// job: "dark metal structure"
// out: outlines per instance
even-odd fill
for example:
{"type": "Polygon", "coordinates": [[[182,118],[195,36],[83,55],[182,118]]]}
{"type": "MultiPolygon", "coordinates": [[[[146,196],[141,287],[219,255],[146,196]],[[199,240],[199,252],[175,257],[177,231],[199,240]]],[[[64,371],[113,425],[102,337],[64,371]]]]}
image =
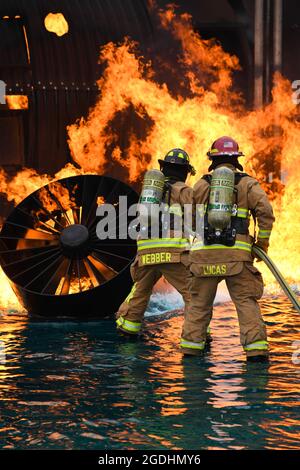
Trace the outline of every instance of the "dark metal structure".
{"type": "Polygon", "coordinates": [[[50,173],[58,172],[70,159],[67,138],[66,127],[82,116],[86,116],[90,106],[94,105],[98,92],[96,82],[101,76],[101,69],[98,63],[101,46],[111,41],[120,43],[126,35],[139,42],[142,47],[151,37],[152,28],[145,0],[0,0],[0,79],[6,83],[6,95],[28,95],[28,109],[10,110],[0,105],[0,130],[1,142],[0,165],[26,166],[50,173]],[[61,36],[47,30],[44,23],[46,16],[51,13],[62,13],[68,24],[68,32],[61,36]]]}
{"type": "Polygon", "coordinates": [[[15,208],[6,221],[0,234],[0,259],[1,265],[22,305],[32,314],[47,317],[57,316],[72,317],[105,317],[113,314],[129,292],[132,284],[130,274],[130,265],[136,253],[136,242],[129,238],[100,240],[96,233],[96,227],[101,218],[96,215],[97,206],[105,202],[114,205],[116,213],[116,221],[122,216],[119,206],[119,196],[126,196],[128,207],[138,201],[138,194],[127,185],[110,177],[91,175],[66,178],[52,183],[40,189],[29,196],[15,208]]]}
{"type": "MultiPolygon", "coordinates": [[[[50,173],[56,172],[70,160],[67,138],[66,126],[87,115],[89,109],[95,102],[98,91],[95,81],[101,77],[101,68],[98,63],[100,47],[110,41],[121,42],[126,35],[139,42],[140,52],[147,51],[153,59],[163,51],[168,55],[172,55],[172,50],[155,21],[147,0],[0,0],[0,81],[5,81],[7,94],[14,95],[24,95],[28,97],[28,109],[9,110],[0,104],[0,165],[16,167],[26,166],[50,173]],[[50,12],[63,14],[69,28],[66,34],[59,36],[47,30],[43,21],[50,12]]],[[[299,5],[295,0],[287,2],[266,0],[216,0],[206,1],[192,0],[185,2],[178,0],[179,12],[186,12],[192,15],[194,26],[204,38],[216,37],[228,52],[236,54],[240,60],[243,71],[237,74],[237,81],[249,104],[269,100],[273,70],[282,70],[284,75],[295,81],[299,78],[298,63],[294,56],[296,44],[300,37],[299,5]]],[[[169,1],[155,0],[158,7],[165,8],[169,1]]],[[[170,73],[165,81],[170,85],[170,73]]],[[[126,134],[124,128],[121,124],[121,133],[126,134]]],[[[172,59],[175,64],[177,59],[175,55],[172,59]]],[[[178,83],[176,73],[173,80],[178,83]]]]}

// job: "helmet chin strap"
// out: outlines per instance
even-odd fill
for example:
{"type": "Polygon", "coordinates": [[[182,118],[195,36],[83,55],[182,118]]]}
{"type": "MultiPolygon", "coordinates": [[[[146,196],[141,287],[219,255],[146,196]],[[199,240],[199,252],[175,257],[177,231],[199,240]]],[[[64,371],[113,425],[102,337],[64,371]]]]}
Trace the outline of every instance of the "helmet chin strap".
{"type": "Polygon", "coordinates": [[[217,166],[227,163],[233,165],[233,166],[241,171],[243,171],[244,170],[242,165],[239,162],[237,157],[227,156],[221,156],[223,157],[218,157],[212,158],[212,162],[209,168],[208,167],[208,171],[210,171],[214,170],[217,166]]]}

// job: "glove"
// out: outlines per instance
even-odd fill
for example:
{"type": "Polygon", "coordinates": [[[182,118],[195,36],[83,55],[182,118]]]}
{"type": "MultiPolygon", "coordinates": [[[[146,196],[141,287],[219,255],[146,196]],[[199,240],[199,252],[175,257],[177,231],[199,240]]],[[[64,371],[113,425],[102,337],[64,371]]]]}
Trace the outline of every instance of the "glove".
{"type": "MultiPolygon", "coordinates": [[[[262,249],[266,254],[268,253],[269,241],[268,239],[257,239],[255,245],[262,249]]],[[[256,258],[257,262],[263,261],[255,254],[253,254],[255,260],[256,258]]]]}
{"type": "Polygon", "coordinates": [[[269,243],[268,239],[259,239],[256,241],[256,245],[260,248],[266,253],[268,252],[269,244],[269,243]]]}

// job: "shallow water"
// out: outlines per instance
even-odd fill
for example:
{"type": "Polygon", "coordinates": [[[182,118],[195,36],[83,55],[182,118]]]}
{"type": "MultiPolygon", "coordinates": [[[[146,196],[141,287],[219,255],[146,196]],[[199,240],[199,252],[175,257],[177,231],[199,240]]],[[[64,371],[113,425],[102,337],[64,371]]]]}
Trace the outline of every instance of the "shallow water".
{"type": "Polygon", "coordinates": [[[139,341],[127,341],[117,336],[113,322],[107,320],[93,323],[59,322],[44,323],[33,321],[15,312],[5,312],[1,318],[0,335],[0,448],[33,449],[300,449],[300,316],[290,306],[285,298],[263,298],[262,305],[271,344],[271,359],[269,364],[247,364],[239,342],[237,320],[231,302],[216,306],[212,325],[214,341],[204,358],[182,358],[178,345],[183,315],[176,313],[162,317],[147,317],[144,339],[139,341]]]}

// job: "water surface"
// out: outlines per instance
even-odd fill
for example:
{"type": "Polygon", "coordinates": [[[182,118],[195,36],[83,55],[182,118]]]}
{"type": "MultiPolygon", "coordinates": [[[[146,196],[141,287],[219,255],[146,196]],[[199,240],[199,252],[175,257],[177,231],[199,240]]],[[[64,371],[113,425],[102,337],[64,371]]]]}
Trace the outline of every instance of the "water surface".
{"type": "Polygon", "coordinates": [[[182,358],[178,345],[183,316],[177,312],[163,317],[148,317],[143,340],[128,342],[117,335],[112,321],[86,322],[38,322],[16,312],[3,312],[0,329],[1,350],[0,379],[0,448],[7,449],[300,449],[300,352],[300,332],[300,317],[283,297],[263,298],[262,304],[271,344],[271,359],[269,364],[247,364],[240,344],[237,320],[231,302],[216,306],[212,325],[214,341],[204,358],[182,358]]]}

